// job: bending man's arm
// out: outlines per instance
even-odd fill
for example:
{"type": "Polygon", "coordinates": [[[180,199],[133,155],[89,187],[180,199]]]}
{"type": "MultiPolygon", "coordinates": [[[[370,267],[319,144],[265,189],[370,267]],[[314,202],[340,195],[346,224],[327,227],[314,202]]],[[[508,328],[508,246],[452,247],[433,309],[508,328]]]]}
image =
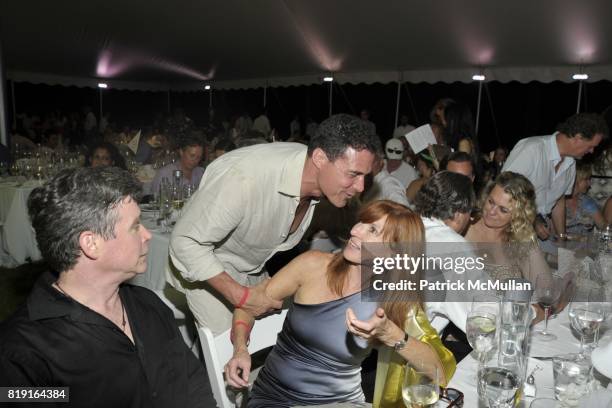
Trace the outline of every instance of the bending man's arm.
{"type": "Polygon", "coordinates": [[[235,281],[225,270],[224,266],[214,252],[218,244],[226,240],[243,219],[252,215],[245,212],[246,205],[252,192],[252,184],[238,171],[214,169],[209,169],[201,181],[202,185],[192,198],[177,223],[172,233],[169,251],[172,262],[184,279],[191,282],[206,281],[232,305],[239,305],[255,316],[279,307],[282,303],[273,301],[265,296],[263,284],[248,288],[235,281]]]}

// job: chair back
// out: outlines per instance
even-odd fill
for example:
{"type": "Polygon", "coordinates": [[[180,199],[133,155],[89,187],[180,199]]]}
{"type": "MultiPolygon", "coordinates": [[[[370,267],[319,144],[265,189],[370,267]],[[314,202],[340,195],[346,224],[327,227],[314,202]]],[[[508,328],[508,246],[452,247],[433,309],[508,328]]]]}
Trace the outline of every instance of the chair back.
{"type": "MultiPolygon", "coordinates": [[[[211,330],[205,326],[200,326],[198,332],[205,361],[207,371],[213,394],[219,408],[233,408],[237,405],[228,397],[227,389],[228,387],[224,379],[224,366],[230,360],[233,355],[233,346],[230,340],[230,329],[216,336],[214,336],[211,330]]],[[[250,354],[274,345],[276,341],[278,334],[281,330],[288,310],[283,310],[279,313],[270,315],[255,321],[250,337],[250,342],[248,348],[250,354]]]]}

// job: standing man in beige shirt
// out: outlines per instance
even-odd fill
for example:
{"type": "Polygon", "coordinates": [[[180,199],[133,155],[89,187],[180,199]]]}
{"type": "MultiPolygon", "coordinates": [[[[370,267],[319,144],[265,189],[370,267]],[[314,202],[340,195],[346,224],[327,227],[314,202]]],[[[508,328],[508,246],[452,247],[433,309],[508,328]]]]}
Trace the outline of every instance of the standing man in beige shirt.
{"type": "Polygon", "coordinates": [[[353,195],[363,192],[365,176],[371,172],[376,150],[380,150],[380,140],[361,119],[350,115],[341,114],[330,117],[322,123],[307,147],[296,143],[277,143],[257,145],[235,150],[222,156],[207,167],[199,189],[186,206],[172,234],[170,245],[170,255],[173,267],[168,279],[173,286],[186,293],[188,304],[198,323],[208,326],[216,334],[230,328],[233,309],[238,306],[256,316],[281,307],[280,303],[269,298],[265,292],[267,273],[263,269],[265,262],[277,252],[290,249],[299,243],[311,220],[315,205],[323,195],[336,207],[344,207],[353,195]]]}

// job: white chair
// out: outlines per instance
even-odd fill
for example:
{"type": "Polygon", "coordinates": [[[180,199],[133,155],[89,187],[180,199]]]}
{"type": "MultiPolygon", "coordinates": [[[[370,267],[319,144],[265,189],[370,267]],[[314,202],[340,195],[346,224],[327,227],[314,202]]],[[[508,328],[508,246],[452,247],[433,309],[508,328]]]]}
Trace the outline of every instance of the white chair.
{"type": "MultiPolygon", "coordinates": [[[[227,393],[228,387],[225,382],[223,373],[225,364],[230,360],[233,355],[233,346],[230,340],[230,329],[214,337],[212,332],[208,327],[200,326],[198,332],[205,361],[207,371],[214,397],[219,408],[232,408],[236,407],[235,402],[231,401],[227,393]]],[[[279,313],[270,315],[256,321],[250,335],[250,342],[248,348],[250,354],[274,345],[276,341],[278,334],[281,330],[288,310],[283,310],[279,313]]],[[[250,384],[257,374],[256,370],[250,373],[250,384]]]]}

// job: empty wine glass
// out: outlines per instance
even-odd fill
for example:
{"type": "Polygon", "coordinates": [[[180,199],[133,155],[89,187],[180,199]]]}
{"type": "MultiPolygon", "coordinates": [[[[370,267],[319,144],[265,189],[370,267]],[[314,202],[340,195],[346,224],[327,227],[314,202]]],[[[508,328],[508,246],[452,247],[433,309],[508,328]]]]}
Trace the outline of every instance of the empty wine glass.
{"type": "Polygon", "coordinates": [[[433,363],[422,360],[406,364],[405,371],[402,387],[402,395],[404,402],[407,407],[425,407],[434,404],[438,401],[440,392],[440,380],[441,374],[437,366],[433,363]]]}
{"type": "Polygon", "coordinates": [[[551,313],[554,312],[554,307],[559,299],[561,293],[562,279],[558,276],[542,273],[538,274],[536,279],[535,298],[539,305],[544,310],[545,316],[545,328],[535,332],[542,341],[551,341],[557,339],[557,336],[552,333],[548,332],[548,321],[551,313]]]}
{"type": "Polygon", "coordinates": [[[569,307],[568,313],[572,327],[580,334],[580,355],[585,356],[585,338],[588,336],[594,336],[594,346],[598,339],[599,329],[605,318],[605,292],[600,288],[594,288],[592,289],[580,290],[575,295],[569,307]]]}

